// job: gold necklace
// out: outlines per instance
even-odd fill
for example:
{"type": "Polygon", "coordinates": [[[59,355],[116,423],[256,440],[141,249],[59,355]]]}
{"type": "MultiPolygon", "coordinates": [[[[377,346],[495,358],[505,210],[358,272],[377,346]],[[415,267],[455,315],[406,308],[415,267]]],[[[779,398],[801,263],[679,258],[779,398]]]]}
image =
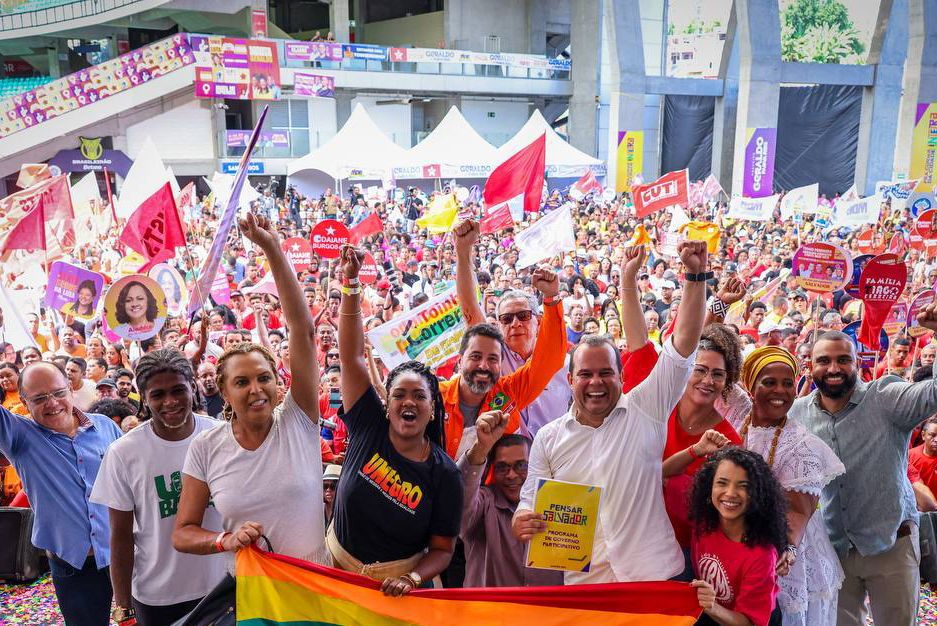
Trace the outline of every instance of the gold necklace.
{"type": "MultiPolygon", "coordinates": [[[[787,423],[787,416],[786,414],[775,428],[775,432],[772,441],[767,460],[768,466],[772,468],[780,435],[787,423]]],[[[743,443],[743,447],[747,447],[747,436],[749,428],[752,422],[752,415],[750,412],[745,419],[739,433],[743,443]]]]}

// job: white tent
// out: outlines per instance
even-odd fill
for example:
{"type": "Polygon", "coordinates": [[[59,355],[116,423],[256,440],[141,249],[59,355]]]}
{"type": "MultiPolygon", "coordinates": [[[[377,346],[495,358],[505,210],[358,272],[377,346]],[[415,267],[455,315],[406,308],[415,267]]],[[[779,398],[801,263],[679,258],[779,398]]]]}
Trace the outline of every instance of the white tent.
{"type": "Polygon", "coordinates": [[[535,109],[529,120],[525,124],[514,136],[498,149],[497,163],[501,163],[531,143],[542,134],[546,133],[546,169],[548,177],[561,178],[579,177],[590,169],[598,176],[605,176],[606,170],[604,162],[573,147],[555,132],[539,111],[535,109]]]}
{"type": "Polygon", "coordinates": [[[501,160],[498,155],[498,150],[479,135],[465,119],[456,106],[452,106],[437,127],[421,142],[406,152],[404,161],[397,163],[393,175],[398,179],[452,178],[485,178],[501,160]]]}
{"type": "Polygon", "coordinates": [[[289,183],[296,185],[303,193],[316,193],[340,180],[379,180],[390,178],[393,166],[404,160],[406,150],[389,139],[372,120],[362,105],[358,103],[342,128],[327,142],[311,153],[290,163],[287,168],[289,183]]]}

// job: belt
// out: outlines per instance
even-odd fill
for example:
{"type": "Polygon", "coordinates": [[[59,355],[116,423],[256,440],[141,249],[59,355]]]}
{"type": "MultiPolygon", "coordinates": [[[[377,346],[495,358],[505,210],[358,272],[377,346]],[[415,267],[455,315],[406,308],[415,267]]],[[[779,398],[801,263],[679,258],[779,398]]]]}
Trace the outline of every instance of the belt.
{"type": "Polygon", "coordinates": [[[897,531],[897,538],[902,538],[911,535],[913,523],[910,521],[904,521],[899,527],[897,531]]]}

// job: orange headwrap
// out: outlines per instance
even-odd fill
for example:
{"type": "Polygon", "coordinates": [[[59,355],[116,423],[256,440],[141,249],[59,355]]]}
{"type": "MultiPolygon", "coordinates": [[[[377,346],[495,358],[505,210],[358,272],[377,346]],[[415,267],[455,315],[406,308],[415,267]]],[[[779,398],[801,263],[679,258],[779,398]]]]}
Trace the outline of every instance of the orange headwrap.
{"type": "Polygon", "coordinates": [[[785,349],[775,346],[764,346],[751,352],[745,360],[741,372],[741,380],[744,386],[751,392],[755,381],[762,370],[767,366],[774,363],[782,363],[787,365],[791,368],[792,372],[796,375],[798,371],[798,364],[794,357],[785,349]]]}

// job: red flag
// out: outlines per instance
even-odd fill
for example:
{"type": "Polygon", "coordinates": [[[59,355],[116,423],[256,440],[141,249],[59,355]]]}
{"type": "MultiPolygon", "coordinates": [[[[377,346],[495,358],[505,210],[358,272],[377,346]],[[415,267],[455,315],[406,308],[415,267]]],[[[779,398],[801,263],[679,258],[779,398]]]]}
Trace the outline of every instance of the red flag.
{"type": "Polygon", "coordinates": [[[130,217],[120,237],[120,241],[138,252],[146,258],[148,262],[138,271],[143,274],[152,266],[167,260],[173,256],[175,247],[185,246],[185,235],[169,182],[165,182],[155,193],[140,204],[130,217]]]}
{"type": "MultiPolygon", "coordinates": [[[[590,193],[602,194],[604,190],[602,186],[597,179],[593,171],[590,168],[577,182],[573,184],[571,191],[576,191],[575,195],[581,198],[590,193]]],[[[575,194],[571,193],[572,197],[575,194]]]]}
{"type": "Polygon", "coordinates": [[[504,229],[514,227],[515,223],[510,211],[509,203],[504,203],[491,210],[487,210],[485,215],[480,222],[480,234],[489,234],[498,232],[504,229]]]}
{"type": "Polygon", "coordinates": [[[539,209],[545,178],[545,151],[546,135],[544,134],[496,167],[487,180],[483,194],[485,202],[488,206],[498,205],[518,196],[524,195],[524,212],[535,212],[539,209]]]}
{"type": "Polygon", "coordinates": [[[72,222],[74,217],[69,188],[66,175],[61,175],[41,182],[28,189],[13,194],[0,201],[0,242],[0,252],[6,253],[11,250],[49,250],[50,243],[58,243],[59,248],[74,245],[74,234],[72,222]],[[47,231],[52,234],[52,242],[47,238],[47,231]]]}
{"type": "Polygon", "coordinates": [[[632,192],[633,199],[637,218],[640,219],[674,205],[679,205],[686,208],[689,203],[689,193],[688,170],[684,169],[676,172],[671,172],[662,176],[652,183],[634,186],[632,192]]]}
{"type": "Polygon", "coordinates": [[[365,237],[371,234],[376,234],[382,232],[384,228],[383,224],[380,218],[377,214],[372,212],[363,220],[349,230],[350,240],[351,243],[356,243],[365,237]]]}

